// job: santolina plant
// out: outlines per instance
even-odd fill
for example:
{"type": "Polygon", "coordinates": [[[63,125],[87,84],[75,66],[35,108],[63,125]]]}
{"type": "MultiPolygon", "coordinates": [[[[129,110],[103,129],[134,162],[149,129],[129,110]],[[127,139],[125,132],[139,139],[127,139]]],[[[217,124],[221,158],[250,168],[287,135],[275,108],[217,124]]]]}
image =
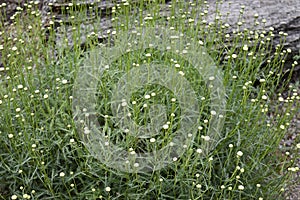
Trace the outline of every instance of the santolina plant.
{"type": "MultiPolygon", "coordinates": [[[[48,26],[44,26],[42,14],[38,9],[38,2],[29,2],[18,8],[16,14],[10,17],[10,24],[4,22],[5,16],[1,16],[1,26],[0,109],[0,159],[0,198],[5,199],[283,199],[292,177],[299,169],[297,162],[300,144],[294,143],[290,149],[279,149],[279,143],[287,132],[293,117],[299,108],[299,94],[296,87],[289,84],[289,79],[282,80],[283,76],[287,77],[283,69],[286,57],[292,50],[282,47],[287,33],[280,32],[278,36],[282,38],[282,44],[273,45],[274,29],[250,30],[243,27],[243,14],[246,8],[242,6],[240,20],[234,29],[217,10],[214,20],[209,22],[208,2],[199,3],[179,1],[166,2],[161,1],[114,1],[105,9],[94,10],[97,4],[84,4],[69,3],[60,8],[67,19],[56,19],[54,9],[48,12],[48,26]],[[104,12],[108,15],[112,28],[102,28],[104,12]],[[98,15],[83,28],[82,22],[91,18],[92,11],[98,15]],[[105,39],[99,43],[99,37],[105,39]],[[143,162],[138,162],[149,155],[143,162]],[[176,137],[182,135],[183,140],[176,137]],[[173,148],[177,151],[167,151],[173,148]]],[[[254,28],[261,23],[254,15],[254,28]]],[[[2,4],[0,9],[5,9],[6,5],[2,4]]],[[[294,61],[292,68],[298,64],[294,61]]]]}

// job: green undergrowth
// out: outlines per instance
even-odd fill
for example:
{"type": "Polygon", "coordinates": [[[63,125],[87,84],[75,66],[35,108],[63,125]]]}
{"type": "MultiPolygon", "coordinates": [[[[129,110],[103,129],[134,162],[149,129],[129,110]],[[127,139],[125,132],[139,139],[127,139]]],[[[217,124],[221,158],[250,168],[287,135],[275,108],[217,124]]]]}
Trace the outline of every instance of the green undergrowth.
{"type": "MultiPolygon", "coordinates": [[[[113,7],[102,10],[96,9],[96,4],[87,6],[70,3],[61,8],[67,19],[56,19],[54,9],[48,13],[49,20],[45,26],[36,2],[30,2],[18,8],[9,25],[4,23],[5,16],[1,16],[0,49],[1,56],[0,81],[0,198],[7,199],[186,199],[284,199],[284,193],[293,174],[299,170],[296,162],[299,157],[300,144],[294,144],[288,149],[281,150],[278,145],[286,133],[293,117],[299,110],[299,95],[296,86],[289,84],[293,69],[286,73],[283,69],[286,57],[291,51],[283,46],[287,34],[282,32],[276,35],[273,28],[263,28],[258,31],[254,27],[266,23],[254,16],[253,30],[244,28],[243,15],[247,8],[241,7],[239,22],[233,30],[227,19],[216,10],[214,20],[209,20],[208,4],[205,0],[197,3],[171,0],[168,5],[164,0],[150,1],[126,1],[116,2],[112,0],[113,7]],[[73,103],[77,98],[74,86],[78,77],[84,77],[80,70],[91,57],[91,53],[103,48],[113,48],[121,38],[117,35],[121,32],[127,32],[134,37],[144,34],[138,31],[152,27],[179,32],[178,38],[184,38],[189,41],[185,48],[187,54],[194,44],[207,52],[222,75],[221,82],[224,88],[224,114],[215,113],[211,93],[214,89],[190,61],[185,59],[183,55],[168,51],[160,51],[157,46],[125,52],[107,67],[101,76],[93,75],[98,82],[95,95],[96,109],[97,113],[93,115],[107,141],[104,145],[117,146],[130,154],[152,152],[158,151],[168,145],[175,136],[175,132],[182,127],[182,117],[184,110],[174,91],[160,84],[147,84],[131,92],[127,99],[130,113],[126,117],[139,126],[155,125],[156,135],[141,137],[131,134],[124,128],[117,125],[118,119],[113,108],[117,103],[112,100],[119,91],[114,86],[133,70],[160,64],[169,69],[188,82],[194,93],[200,115],[192,125],[197,130],[183,133],[194,135],[189,143],[177,146],[182,155],[172,157],[170,163],[161,169],[143,173],[122,171],[114,167],[113,157],[111,163],[105,163],[92,154],[87,146],[83,134],[76,125],[73,103]],[[209,135],[211,129],[210,122],[216,115],[224,123],[216,138],[209,135]],[[104,12],[111,19],[112,28],[108,30],[101,27],[104,12]],[[165,107],[155,107],[164,111],[167,116],[159,116],[150,109],[157,103],[165,107]],[[82,30],[82,23],[88,18],[92,18],[91,25],[82,30]],[[275,46],[272,41],[276,36],[281,38],[281,43],[275,46]],[[214,143],[214,148],[207,152],[204,145],[214,143]],[[64,30],[68,27],[72,29],[67,35],[64,30]],[[288,89],[288,96],[280,94],[288,89]],[[92,17],[92,10],[99,15],[92,17]],[[162,125],[159,121],[161,118],[166,121],[162,125]],[[286,107],[283,113],[281,106],[286,107]],[[169,11],[159,12],[168,8],[169,11]]],[[[175,84],[181,82],[173,77],[169,77],[175,84]]],[[[3,3],[1,9],[7,8],[3,3]]],[[[297,64],[295,60],[291,69],[297,64]]],[[[89,78],[85,83],[90,84],[89,78]]]]}

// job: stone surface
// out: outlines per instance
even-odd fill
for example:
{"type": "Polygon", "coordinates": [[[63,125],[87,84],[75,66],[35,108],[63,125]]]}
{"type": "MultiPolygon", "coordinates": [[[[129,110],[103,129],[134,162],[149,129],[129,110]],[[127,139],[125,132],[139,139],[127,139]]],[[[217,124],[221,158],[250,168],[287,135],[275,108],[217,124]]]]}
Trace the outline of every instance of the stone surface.
{"type": "MultiPolygon", "coordinates": [[[[269,29],[272,26],[277,36],[280,31],[288,34],[288,35],[284,44],[286,48],[292,49],[292,52],[287,59],[286,65],[286,69],[290,68],[294,56],[300,55],[300,0],[253,0],[233,1],[223,0],[222,4],[218,4],[218,12],[222,14],[223,21],[226,17],[228,22],[231,26],[230,31],[236,30],[238,21],[243,21],[242,29],[247,28],[253,30],[269,29]],[[240,20],[240,11],[243,5],[244,9],[242,20],[240,20]],[[257,13],[256,21],[259,22],[259,25],[254,25],[254,20],[257,13]],[[266,23],[262,23],[263,19],[265,19],[266,23]]],[[[39,7],[42,11],[43,19],[43,23],[45,26],[49,25],[49,18],[47,14],[50,10],[49,2],[52,4],[52,11],[55,13],[57,21],[61,19],[61,20],[65,21],[66,29],[71,33],[71,28],[68,25],[68,19],[62,14],[61,9],[73,1],[73,6],[82,5],[93,7],[93,10],[101,11],[101,20],[98,24],[104,32],[112,27],[109,17],[111,15],[112,1],[108,1],[102,0],[98,2],[97,0],[90,0],[86,1],[82,0],[45,0],[38,3],[39,7]]],[[[5,3],[8,5],[6,10],[1,9],[1,13],[5,12],[7,17],[7,22],[9,23],[9,17],[12,16],[18,6],[22,7],[26,0],[0,0],[0,4],[5,3]]],[[[209,14],[207,21],[210,22],[214,20],[216,9],[216,0],[209,0],[208,2],[209,8],[208,9],[197,1],[192,1],[197,3],[198,15],[195,21],[197,21],[200,17],[200,13],[207,9],[209,14]]],[[[90,18],[82,19],[82,23],[80,26],[82,30],[82,41],[85,41],[86,37],[86,33],[91,32],[92,27],[90,23],[95,16],[90,15],[90,18]]],[[[293,77],[293,82],[300,81],[300,60],[299,65],[295,67],[295,71],[293,77]]],[[[106,36],[101,34],[98,39],[100,42],[105,40],[106,36]]],[[[275,45],[279,43],[281,38],[275,36],[274,41],[275,45]]],[[[161,14],[164,15],[168,14],[168,10],[164,9],[161,14]]],[[[60,35],[58,30],[57,38],[59,44],[60,35]]],[[[170,4],[171,0],[165,0],[166,4],[170,4]]],[[[120,0],[113,1],[120,4],[121,0],[120,0]]],[[[134,0],[130,2],[137,2],[140,0],[134,0]]],[[[70,45],[72,45],[72,41],[70,39],[70,45]]],[[[71,38],[71,34],[68,34],[70,38],[71,38]]]]}
{"type": "MultiPolygon", "coordinates": [[[[240,21],[239,18],[241,6],[245,7],[243,16],[244,24],[242,27],[246,28],[257,29],[268,28],[273,27],[275,33],[279,33],[281,31],[288,33],[287,39],[285,45],[290,48],[296,51],[300,50],[300,0],[254,0],[232,1],[224,1],[218,8],[220,12],[225,15],[229,11],[228,21],[233,27],[237,27],[237,22],[240,21]],[[257,20],[260,24],[254,27],[254,17],[256,13],[258,15],[257,20]],[[262,19],[266,19],[266,24],[262,23],[262,19]]],[[[210,7],[210,12],[214,12],[215,8],[215,1],[209,1],[210,7]]],[[[279,43],[278,38],[275,41],[275,43],[279,43]]],[[[210,20],[213,20],[213,16],[211,16],[210,20]]]]}

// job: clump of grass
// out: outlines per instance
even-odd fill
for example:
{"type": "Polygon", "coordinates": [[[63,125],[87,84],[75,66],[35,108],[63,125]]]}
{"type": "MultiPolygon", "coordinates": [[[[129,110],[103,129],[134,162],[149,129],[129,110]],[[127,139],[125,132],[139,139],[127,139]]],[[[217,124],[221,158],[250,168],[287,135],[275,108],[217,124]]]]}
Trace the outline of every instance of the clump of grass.
{"type": "Polygon", "coordinates": [[[115,4],[111,11],[112,31],[103,30],[98,25],[102,18],[96,18],[86,33],[82,31],[78,22],[84,15],[88,18],[91,8],[71,4],[65,7],[63,12],[69,15],[69,22],[73,28],[69,34],[58,34],[59,30],[54,26],[58,22],[61,31],[68,26],[61,21],[56,22],[54,17],[50,20],[48,28],[41,26],[42,18],[35,2],[27,3],[11,18],[12,24],[8,26],[1,22],[1,40],[0,95],[0,159],[0,198],[5,199],[45,199],[49,198],[64,199],[263,199],[280,199],[291,176],[299,169],[295,162],[298,158],[289,159],[289,152],[299,151],[299,144],[295,144],[288,152],[282,152],[279,148],[279,144],[286,132],[292,118],[299,108],[299,95],[292,85],[287,88],[291,91],[287,97],[278,94],[278,87],[285,88],[289,83],[289,79],[282,83],[283,69],[285,59],[290,50],[283,47],[286,34],[281,32],[282,43],[274,47],[276,52],[272,51],[274,34],[272,28],[262,31],[243,29],[240,22],[233,34],[228,31],[230,27],[218,12],[214,22],[208,22],[207,1],[199,4],[172,1],[169,5],[170,14],[165,17],[159,14],[160,8],[166,3],[162,0],[145,2],[139,1],[123,1],[115,4]],[[111,64],[104,75],[98,79],[103,85],[98,85],[97,112],[97,119],[109,139],[108,145],[117,145],[129,152],[145,152],[161,149],[169,143],[173,133],[180,124],[181,109],[173,92],[159,85],[148,85],[132,93],[130,97],[131,108],[131,117],[135,123],[141,126],[155,121],[157,116],[152,116],[149,107],[158,104],[165,105],[169,123],[156,127],[162,133],[154,137],[141,139],[129,134],[115,125],[114,113],[111,109],[114,86],[126,72],[143,65],[162,63],[167,67],[174,69],[188,80],[195,92],[201,114],[196,125],[197,131],[190,145],[180,147],[184,153],[179,157],[174,157],[172,163],[162,169],[148,173],[127,173],[111,167],[94,158],[86,147],[75,124],[72,107],[73,97],[73,88],[76,78],[82,75],[79,70],[90,54],[84,52],[80,45],[84,42],[89,51],[99,48],[98,35],[107,37],[105,47],[113,47],[121,31],[132,31],[133,27],[144,28],[162,25],[166,29],[180,32],[197,44],[205,48],[223,74],[223,82],[226,92],[226,113],[223,117],[225,123],[216,146],[210,153],[204,156],[203,144],[210,142],[208,131],[211,118],[210,91],[202,77],[187,60],[178,55],[151,48],[141,51],[130,51],[111,64]],[[279,105],[284,105],[286,109],[283,113],[279,105]],[[81,39],[86,34],[86,41],[81,39]]]}

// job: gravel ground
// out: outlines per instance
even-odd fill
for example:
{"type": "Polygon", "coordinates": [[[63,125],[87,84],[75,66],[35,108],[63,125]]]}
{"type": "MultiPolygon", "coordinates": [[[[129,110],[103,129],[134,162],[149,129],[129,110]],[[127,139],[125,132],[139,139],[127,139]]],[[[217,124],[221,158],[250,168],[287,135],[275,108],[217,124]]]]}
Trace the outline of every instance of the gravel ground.
{"type": "MultiPolygon", "coordinates": [[[[283,139],[281,143],[280,148],[284,149],[295,148],[297,142],[300,142],[300,108],[295,108],[298,109],[298,110],[292,121],[287,133],[283,139]]],[[[300,172],[299,170],[296,174],[295,172],[293,179],[287,189],[285,194],[286,200],[299,200],[300,198],[300,172]]],[[[298,166],[300,169],[300,160],[299,158],[296,162],[296,166],[294,167],[298,166]]],[[[292,160],[296,155],[291,154],[290,157],[292,160]]],[[[300,85],[298,88],[298,96],[300,93],[300,85]]],[[[299,76],[293,81],[299,81],[299,76]]],[[[296,152],[296,153],[300,154],[300,151],[296,152]]]]}
{"type": "MultiPolygon", "coordinates": [[[[295,147],[295,139],[296,141],[297,137],[299,142],[300,132],[300,111],[299,109],[298,115],[294,118],[289,132],[284,139],[282,143],[287,145],[285,146],[292,145],[295,147]]],[[[287,190],[287,200],[299,200],[300,198],[300,171],[298,171],[295,175],[293,181],[291,181],[291,185],[287,190]]],[[[298,159],[296,163],[296,167],[297,165],[300,169],[300,159],[298,159]]],[[[291,155],[291,157],[295,157],[295,155],[291,155]]],[[[296,152],[299,154],[300,154],[300,152],[296,152]]]]}

